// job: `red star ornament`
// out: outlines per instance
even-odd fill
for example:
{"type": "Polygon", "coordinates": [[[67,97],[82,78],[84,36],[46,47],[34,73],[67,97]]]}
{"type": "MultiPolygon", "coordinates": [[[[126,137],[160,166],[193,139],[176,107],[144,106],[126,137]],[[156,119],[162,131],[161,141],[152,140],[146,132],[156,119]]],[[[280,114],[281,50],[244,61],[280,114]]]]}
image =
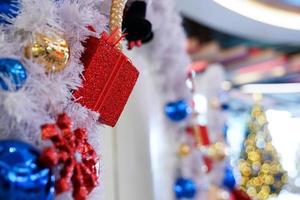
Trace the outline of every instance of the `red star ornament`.
{"type": "Polygon", "coordinates": [[[51,167],[61,165],[60,176],[55,185],[56,193],[59,194],[71,190],[73,187],[73,198],[76,200],[86,200],[88,195],[98,183],[98,171],[97,167],[98,161],[98,157],[92,146],[88,143],[86,130],[79,128],[73,131],[72,130],[72,120],[65,114],[60,114],[55,124],[46,124],[41,127],[42,133],[42,140],[50,140],[54,146],[45,148],[40,158],[40,161],[51,167]]]}

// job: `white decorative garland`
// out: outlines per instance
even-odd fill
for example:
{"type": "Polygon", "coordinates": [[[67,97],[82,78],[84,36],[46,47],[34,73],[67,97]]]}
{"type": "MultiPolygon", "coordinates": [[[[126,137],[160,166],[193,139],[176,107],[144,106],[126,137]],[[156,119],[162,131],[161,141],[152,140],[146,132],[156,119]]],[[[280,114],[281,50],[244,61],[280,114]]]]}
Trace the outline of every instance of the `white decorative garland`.
{"type": "MultiPolygon", "coordinates": [[[[89,140],[99,154],[100,152],[100,134],[99,130],[100,126],[98,122],[99,115],[72,101],[72,90],[76,89],[81,83],[81,75],[84,68],[80,60],[80,58],[84,50],[82,43],[88,36],[99,34],[106,29],[108,22],[106,13],[101,14],[100,7],[103,1],[97,0],[63,0],[59,1],[47,0],[22,0],[20,13],[15,19],[8,19],[12,25],[4,26],[0,26],[1,39],[0,46],[0,52],[1,58],[14,58],[20,60],[27,70],[28,76],[24,87],[17,91],[0,91],[0,139],[14,138],[25,141],[41,148],[42,146],[40,131],[40,126],[45,123],[53,123],[58,113],[67,112],[74,122],[74,127],[78,127],[87,128],[89,135],[89,140]],[[68,42],[70,50],[70,59],[66,67],[63,71],[50,74],[46,74],[43,66],[32,62],[24,57],[24,48],[33,41],[34,36],[38,33],[41,33],[47,36],[54,34],[59,34],[68,42]],[[90,32],[86,27],[90,25],[96,28],[96,33],[90,32]]],[[[96,188],[88,199],[99,199],[101,194],[99,188],[96,188]]],[[[70,192],[57,197],[57,199],[72,200],[70,192]]]]}
{"type": "MultiPolygon", "coordinates": [[[[175,1],[171,0],[148,0],[147,17],[151,22],[153,26],[154,35],[154,39],[142,49],[138,50],[138,55],[142,52],[152,64],[150,69],[148,69],[156,84],[157,91],[161,99],[161,112],[163,112],[163,105],[168,102],[183,99],[188,102],[192,102],[192,95],[186,85],[187,75],[187,66],[192,62],[186,52],[185,47],[186,38],[181,23],[181,19],[175,7],[175,1]]],[[[194,179],[199,188],[197,198],[201,199],[207,195],[205,193],[210,183],[220,184],[223,175],[224,167],[224,163],[220,163],[214,167],[213,172],[207,175],[202,172],[201,168],[204,164],[202,160],[202,154],[198,151],[193,151],[190,156],[179,161],[176,157],[176,152],[179,145],[182,141],[182,138],[185,133],[185,127],[190,123],[196,123],[189,119],[176,124],[168,121],[166,117],[162,118],[160,114],[157,114],[153,124],[160,127],[155,129],[158,133],[152,133],[155,141],[155,153],[152,157],[156,156],[155,160],[152,159],[154,171],[154,179],[155,199],[174,200],[175,196],[173,189],[173,185],[177,177],[183,175],[183,177],[194,179]]],[[[223,129],[219,126],[225,120],[217,118],[218,125],[213,125],[213,122],[208,123],[210,128],[211,126],[214,131],[223,129]]],[[[207,92],[215,92],[216,88],[207,86],[207,92]]],[[[209,116],[210,119],[218,117],[220,113],[214,113],[209,116]]],[[[204,83],[209,84],[209,81],[204,83]]]]}

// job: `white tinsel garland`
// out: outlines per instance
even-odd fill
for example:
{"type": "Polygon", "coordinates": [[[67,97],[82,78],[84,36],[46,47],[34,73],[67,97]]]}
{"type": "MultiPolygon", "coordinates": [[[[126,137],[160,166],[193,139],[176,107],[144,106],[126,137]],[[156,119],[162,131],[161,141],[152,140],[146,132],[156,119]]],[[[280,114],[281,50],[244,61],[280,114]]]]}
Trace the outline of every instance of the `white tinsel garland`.
{"type": "MultiPolygon", "coordinates": [[[[154,81],[161,100],[160,111],[164,113],[163,108],[164,104],[170,101],[175,101],[184,98],[187,102],[191,102],[192,96],[185,83],[187,76],[187,67],[191,62],[185,50],[185,36],[181,24],[181,19],[175,7],[175,2],[172,0],[148,0],[147,17],[153,25],[154,37],[153,42],[138,50],[137,54],[143,53],[152,63],[149,70],[154,81]]],[[[213,170],[209,175],[205,174],[201,168],[205,165],[202,160],[203,154],[195,149],[188,157],[180,160],[176,159],[176,152],[180,144],[186,139],[185,128],[189,123],[195,123],[190,120],[180,123],[172,123],[165,119],[161,118],[161,114],[157,114],[149,120],[154,122],[156,131],[151,133],[151,142],[155,143],[155,155],[151,155],[156,158],[152,160],[154,181],[155,195],[156,199],[170,200],[175,199],[173,188],[176,178],[181,176],[193,179],[199,187],[199,190],[196,199],[204,199],[206,190],[211,183],[220,184],[220,179],[222,179],[224,168],[224,162],[215,165],[213,170]]],[[[215,90],[215,87],[208,88],[209,81],[203,83],[207,85],[208,90],[215,90]]],[[[218,126],[220,133],[222,128],[218,126]]]]}
{"type": "MultiPolygon", "coordinates": [[[[81,55],[84,50],[82,43],[89,35],[99,35],[107,26],[107,13],[100,14],[100,7],[103,1],[87,0],[83,1],[75,0],[64,0],[55,2],[51,0],[22,0],[20,12],[16,18],[8,19],[12,24],[0,27],[1,36],[0,49],[1,58],[14,58],[20,60],[27,70],[28,76],[24,87],[17,91],[0,91],[0,109],[1,113],[0,120],[0,139],[15,138],[31,143],[41,148],[42,146],[40,132],[40,126],[45,123],[51,123],[55,121],[57,114],[64,112],[68,112],[74,123],[74,128],[78,127],[87,128],[89,135],[89,140],[96,150],[100,155],[100,138],[98,118],[98,114],[87,109],[79,104],[72,101],[72,91],[80,86],[82,77],[81,75],[84,68],[80,60],[81,55]],[[65,69],[59,73],[46,74],[43,66],[35,63],[25,58],[24,53],[24,49],[28,44],[32,43],[33,39],[38,32],[47,36],[56,35],[60,35],[68,42],[70,50],[70,59],[65,69]],[[96,33],[89,31],[86,27],[90,25],[96,28],[96,33]]],[[[99,187],[91,193],[90,199],[99,199],[100,195],[99,187]]],[[[72,199],[69,192],[58,197],[57,199],[72,199]]]]}
{"type": "Polygon", "coordinates": [[[152,59],[159,63],[156,67],[152,69],[158,79],[161,83],[163,95],[169,101],[177,100],[180,98],[187,99],[191,98],[189,92],[185,85],[186,75],[186,66],[191,62],[185,51],[184,44],[185,46],[185,37],[184,32],[181,26],[181,19],[175,7],[175,2],[172,0],[167,0],[161,1],[157,0],[153,0],[148,2],[147,18],[152,22],[154,33],[154,38],[148,46],[152,59]]]}
{"type": "MultiPolygon", "coordinates": [[[[145,45],[141,49],[133,50],[133,54],[143,54],[146,58],[144,59],[150,63],[144,65],[150,68],[142,70],[149,72],[150,79],[154,79],[155,86],[157,94],[153,94],[153,102],[159,103],[152,108],[161,112],[149,116],[149,122],[153,127],[149,127],[156,131],[151,131],[150,139],[151,143],[151,148],[156,148],[151,150],[152,154],[152,163],[155,199],[171,200],[175,199],[172,188],[177,175],[177,169],[181,167],[177,161],[176,155],[177,137],[185,127],[185,123],[174,124],[169,122],[163,114],[164,110],[163,105],[170,101],[175,101],[180,99],[191,100],[191,96],[189,91],[185,84],[186,78],[186,67],[190,62],[189,58],[184,49],[185,36],[181,24],[181,19],[175,8],[175,2],[172,0],[149,0],[147,3],[147,19],[151,22],[153,27],[154,37],[150,43],[145,45]]],[[[140,57],[133,55],[133,62],[135,57],[140,57]]]]}

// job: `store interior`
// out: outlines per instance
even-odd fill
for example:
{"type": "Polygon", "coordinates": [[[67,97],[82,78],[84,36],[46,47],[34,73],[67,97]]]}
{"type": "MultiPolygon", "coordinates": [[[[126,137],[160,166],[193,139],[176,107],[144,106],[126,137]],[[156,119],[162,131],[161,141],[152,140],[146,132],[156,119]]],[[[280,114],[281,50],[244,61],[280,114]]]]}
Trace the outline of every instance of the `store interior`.
{"type": "Polygon", "coordinates": [[[300,0],[0,0],[0,200],[300,200],[300,0]]]}
{"type": "MultiPolygon", "coordinates": [[[[132,140],[139,140],[138,148],[147,146],[149,151],[121,145],[124,151],[128,150],[134,157],[122,162],[134,162],[137,167],[133,167],[142,179],[136,178],[129,180],[131,175],[124,177],[120,174],[134,171],[124,169],[124,164],[118,172],[118,184],[120,199],[150,199],[242,200],[246,199],[269,200],[300,199],[299,159],[300,153],[300,138],[297,134],[300,130],[300,115],[298,103],[300,99],[300,41],[298,36],[300,29],[297,22],[300,18],[300,4],[296,1],[228,1],[216,0],[212,1],[178,0],[176,6],[182,18],[182,26],[186,35],[185,50],[192,62],[185,69],[187,74],[186,85],[192,95],[193,109],[192,113],[196,112],[198,117],[190,116],[186,122],[163,119],[169,117],[164,111],[165,101],[164,92],[156,91],[161,88],[153,88],[152,83],[165,77],[157,75],[159,68],[146,69],[146,74],[141,87],[137,86],[133,96],[135,107],[130,102],[124,115],[134,112],[145,115],[135,110],[138,102],[143,101],[142,110],[147,113],[147,128],[138,126],[135,132],[148,131],[144,136],[133,136],[132,140]],[[202,128],[191,134],[181,129],[187,125],[196,124],[202,128]],[[181,194],[185,187],[180,184],[192,184],[196,191],[186,189],[188,194],[181,194]],[[248,197],[233,194],[236,189],[241,189],[248,197]],[[200,134],[201,147],[194,147],[192,143],[200,139],[196,134],[200,134]],[[257,114],[254,109],[261,109],[261,114],[257,114]],[[124,187],[124,180],[129,186],[124,187]],[[152,98],[150,102],[143,99],[152,98]],[[146,189],[139,184],[145,184],[146,189]]],[[[139,50],[130,52],[132,59],[136,59],[143,64],[150,61],[139,57],[145,45],[139,50]]],[[[157,84],[169,84],[162,81],[157,84]]],[[[125,153],[119,155],[121,160],[125,153]]]]}

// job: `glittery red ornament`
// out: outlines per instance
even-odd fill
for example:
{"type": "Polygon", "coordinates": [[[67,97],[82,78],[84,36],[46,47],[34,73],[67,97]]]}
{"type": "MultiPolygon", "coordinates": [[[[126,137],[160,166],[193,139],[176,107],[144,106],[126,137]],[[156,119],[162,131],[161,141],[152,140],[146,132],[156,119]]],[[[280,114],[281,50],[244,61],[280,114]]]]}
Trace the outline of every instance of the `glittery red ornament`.
{"type": "MultiPolygon", "coordinates": [[[[200,146],[204,146],[208,147],[211,143],[209,137],[208,131],[206,126],[196,125],[195,126],[186,128],[187,134],[191,135],[195,140],[195,146],[202,147],[200,146]]],[[[203,160],[207,168],[206,172],[208,173],[212,170],[213,166],[213,161],[210,157],[206,156],[203,156],[203,160]]]]}
{"type": "Polygon", "coordinates": [[[211,171],[213,168],[213,160],[207,156],[203,156],[203,160],[206,167],[207,167],[206,172],[207,173],[211,172],[211,171]]]}
{"type": "Polygon", "coordinates": [[[231,193],[235,200],[251,200],[251,199],[247,193],[242,190],[238,188],[236,188],[231,192],[233,193],[231,193]]]}
{"type": "Polygon", "coordinates": [[[51,167],[61,164],[62,168],[60,172],[60,176],[55,185],[57,194],[68,191],[73,187],[73,196],[75,200],[86,200],[88,195],[98,183],[98,175],[97,171],[98,157],[92,146],[87,142],[87,133],[85,129],[77,129],[72,132],[72,123],[70,118],[65,113],[58,116],[56,124],[46,124],[41,127],[42,131],[42,140],[50,140],[54,145],[45,149],[40,157],[40,161],[51,167]]]}
{"type": "Polygon", "coordinates": [[[207,128],[206,126],[196,125],[192,127],[187,127],[186,130],[188,134],[195,138],[196,145],[202,145],[206,146],[210,145],[211,142],[210,141],[207,128]]]}
{"type": "Polygon", "coordinates": [[[131,62],[122,52],[115,48],[121,38],[116,38],[114,33],[109,36],[103,32],[100,39],[93,37],[88,38],[85,44],[86,49],[81,59],[85,67],[84,74],[83,72],[84,77],[82,87],[75,91],[73,95],[78,102],[90,109],[99,113],[100,115],[100,122],[114,127],[117,121],[120,116],[129,97],[137,80],[139,73],[131,62]]]}

